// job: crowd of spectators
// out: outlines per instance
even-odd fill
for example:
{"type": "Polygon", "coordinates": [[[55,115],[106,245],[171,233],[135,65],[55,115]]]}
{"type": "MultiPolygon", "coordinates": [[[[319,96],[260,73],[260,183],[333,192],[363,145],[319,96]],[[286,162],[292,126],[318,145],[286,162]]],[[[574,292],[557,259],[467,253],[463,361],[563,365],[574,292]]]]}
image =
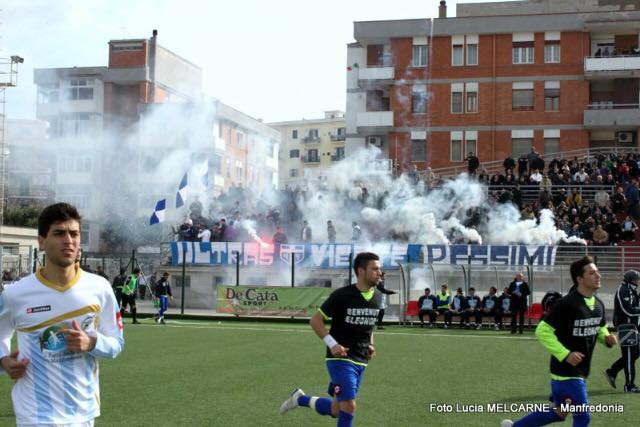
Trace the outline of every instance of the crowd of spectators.
{"type": "MultiPolygon", "coordinates": [[[[522,219],[539,220],[543,208],[553,210],[557,228],[572,236],[583,239],[593,245],[616,245],[623,241],[635,241],[636,222],[640,217],[640,196],[638,188],[640,177],[640,154],[601,154],[588,158],[555,158],[547,161],[533,148],[518,158],[506,157],[499,171],[491,173],[481,166],[477,157],[471,152],[467,158],[469,176],[486,185],[490,205],[511,203],[519,209],[522,219]]],[[[326,218],[326,230],[312,230],[299,209],[299,203],[314,196],[301,188],[286,188],[269,197],[271,204],[260,202],[261,197],[257,197],[240,188],[235,188],[211,201],[217,213],[214,217],[204,218],[202,204],[197,201],[190,205],[191,216],[173,230],[177,241],[254,241],[256,235],[269,242],[282,243],[302,243],[314,240],[333,242],[358,241],[364,236],[376,240],[408,241],[408,236],[392,231],[383,235],[365,222],[353,222],[349,236],[336,236],[335,218],[326,218]]],[[[371,194],[363,183],[357,183],[353,189],[343,195],[345,211],[356,212],[365,207],[383,209],[387,206],[389,192],[371,194]]],[[[423,195],[441,186],[448,178],[438,176],[429,168],[419,172],[414,166],[406,173],[407,183],[416,187],[416,192],[423,195]]],[[[464,226],[476,228],[480,223],[484,208],[468,211],[464,226]]],[[[472,243],[457,235],[450,240],[455,243],[472,243]]]]}
{"type": "Polygon", "coordinates": [[[640,196],[638,186],[640,175],[640,154],[620,155],[616,153],[600,154],[590,159],[553,159],[547,163],[534,147],[529,152],[516,159],[508,156],[503,163],[504,172],[489,174],[472,160],[468,160],[468,173],[488,185],[491,203],[514,203],[520,210],[522,219],[538,219],[543,208],[553,210],[557,227],[569,235],[584,239],[590,244],[603,246],[619,244],[621,240],[635,241],[636,221],[640,216],[640,196]]]}

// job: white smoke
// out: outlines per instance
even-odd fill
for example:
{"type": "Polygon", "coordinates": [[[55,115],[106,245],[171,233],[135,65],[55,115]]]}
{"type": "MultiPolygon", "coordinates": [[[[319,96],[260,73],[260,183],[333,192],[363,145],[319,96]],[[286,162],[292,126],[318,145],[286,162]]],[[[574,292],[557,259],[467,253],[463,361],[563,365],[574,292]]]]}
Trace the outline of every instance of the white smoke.
{"type": "Polygon", "coordinates": [[[414,185],[406,175],[394,179],[389,171],[380,167],[379,150],[370,148],[361,150],[334,166],[323,183],[308,182],[307,199],[301,197],[298,202],[303,215],[314,231],[314,240],[323,242],[326,238],[325,229],[327,220],[332,220],[337,230],[339,243],[349,241],[352,235],[351,223],[356,220],[363,230],[364,243],[399,240],[423,244],[479,243],[494,244],[555,244],[562,241],[585,243],[581,239],[569,238],[563,231],[556,229],[552,211],[542,210],[539,220],[520,220],[520,213],[513,204],[496,204],[489,200],[485,186],[463,174],[435,189],[425,190],[424,185],[414,185]]]}

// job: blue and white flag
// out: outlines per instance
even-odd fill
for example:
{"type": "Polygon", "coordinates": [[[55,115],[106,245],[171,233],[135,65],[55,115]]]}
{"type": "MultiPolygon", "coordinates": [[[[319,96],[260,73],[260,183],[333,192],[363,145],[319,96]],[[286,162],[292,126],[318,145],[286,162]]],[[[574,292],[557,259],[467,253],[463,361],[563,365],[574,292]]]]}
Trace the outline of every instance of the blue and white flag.
{"type": "Polygon", "coordinates": [[[209,159],[205,160],[202,166],[201,166],[199,174],[202,185],[206,188],[208,188],[209,182],[209,164],[208,160],[209,159]]]}
{"type": "Polygon", "coordinates": [[[182,179],[178,190],[176,194],[176,208],[179,208],[185,204],[187,198],[188,188],[188,175],[189,174],[185,173],[182,179]]]}
{"type": "Polygon", "coordinates": [[[150,225],[152,225],[163,222],[165,218],[166,206],[166,199],[160,199],[156,204],[155,210],[154,211],[150,218],[150,225]]]}

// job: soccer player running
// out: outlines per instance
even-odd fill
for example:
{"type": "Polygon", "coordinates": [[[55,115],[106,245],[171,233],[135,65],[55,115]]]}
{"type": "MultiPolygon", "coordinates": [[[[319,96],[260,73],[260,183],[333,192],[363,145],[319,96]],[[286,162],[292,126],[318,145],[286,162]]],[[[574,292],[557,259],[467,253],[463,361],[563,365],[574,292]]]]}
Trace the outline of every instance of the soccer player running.
{"type": "Polygon", "coordinates": [[[81,240],[81,218],[74,206],[64,203],[57,203],[44,209],[38,219],[38,239],[40,247],[46,254],[46,264],[35,273],[6,288],[0,295],[0,373],[6,373],[15,381],[11,396],[18,426],[70,426],[91,427],[100,413],[98,370],[98,358],[114,358],[122,351],[124,344],[121,319],[116,301],[109,282],[100,276],[82,271],[77,262],[81,240]],[[17,347],[11,352],[11,338],[17,330],[17,347]]]}
{"type": "Polygon", "coordinates": [[[170,274],[168,272],[164,272],[162,278],[156,283],[155,290],[155,296],[158,300],[159,304],[158,309],[158,313],[156,317],[156,322],[158,323],[165,324],[164,314],[168,308],[169,299],[173,300],[173,298],[170,284],[169,279],[170,274]]]}
{"type": "MultiPolygon", "coordinates": [[[[604,303],[594,295],[600,287],[600,272],[590,257],[586,256],[571,264],[570,273],[574,284],[568,294],[557,302],[536,328],[536,335],[544,347],[551,353],[550,368],[552,378],[550,399],[556,406],[550,410],[531,413],[518,421],[502,420],[502,427],[526,427],[541,426],[556,422],[564,421],[568,413],[562,411],[561,404],[579,405],[588,405],[586,383],[596,342],[598,340],[610,347],[614,346],[617,342],[615,335],[609,333],[606,323],[604,303]]],[[[591,416],[587,410],[573,412],[573,427],[588,426],[591,416]]]]}
{"type": "Polygon", "coordinates": [[[323,340],[327,347],[326,356],[326,365],[331,379],[328,392],[332,398],[308,396],[300,389],[295,389],[290,396],[280,407],[280,413],[284,413],[299,406],[310,407],[320,414],[338,418],[337,427],[347,427],[353,425],[356,407],[356,398],[365,369],[369,360],[376,355],[373,343],[373,330],[376,323],[381,301],[381,293],[375,289],[382,279],[382,271],[379,257],[373,253],[365,252],[358,254],[355,258],[353,267],[357,278],[357,283],[335,290],[312,317],[310,324],[315,333],[323,340]],[[327,331],[324,322],[331,318],[331,328],[327,331]]]}

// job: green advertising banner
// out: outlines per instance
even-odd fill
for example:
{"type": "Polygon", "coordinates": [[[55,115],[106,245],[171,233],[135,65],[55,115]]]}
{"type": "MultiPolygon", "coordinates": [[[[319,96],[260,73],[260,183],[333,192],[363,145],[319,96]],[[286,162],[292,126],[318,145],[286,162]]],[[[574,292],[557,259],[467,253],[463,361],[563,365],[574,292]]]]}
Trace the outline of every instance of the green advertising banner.
{"type": "Polygon", "coordinates": [[[217,312],[241,315],[284,316],[305,317],[311,317],[332,292],[332,288],[300,287],[302,288],[258,286],[217,286],[217,312]]]}

